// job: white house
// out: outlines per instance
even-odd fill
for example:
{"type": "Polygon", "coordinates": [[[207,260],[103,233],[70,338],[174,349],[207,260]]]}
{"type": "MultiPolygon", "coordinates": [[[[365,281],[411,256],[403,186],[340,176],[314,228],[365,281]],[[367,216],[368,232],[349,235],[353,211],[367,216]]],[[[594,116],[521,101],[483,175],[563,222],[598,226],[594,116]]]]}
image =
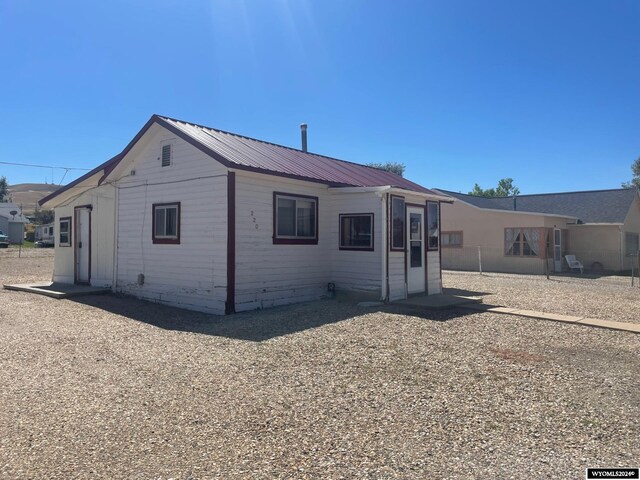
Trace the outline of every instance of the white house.
{"type": "Polygon", "coordinates": [[[220,314],[317,299],[327,294],[328,289],[366,291],[385,301],[403,298],[412,293],[441,294],[439,229],[440,201],[447,198],[390,172],[306,152],[306,129],[303,133],[303,151],[161,116],[153,115],[121,153],[40,201],[41,206],[55,209],[56,237],[54,281],[109,286],[115,291],[184,308],[220,314]]]}
{"type": "Polygon", "coordinates": [[[29,223],[29,221],[22,213],[21,209],[18,205],[11,203],[0,203],[0,231],[7,235],[10,243],[19,244],[24,240],[24,225],[29,223]]]}
{"type": "Polygon", "coordinates": [[[48,223],[50,224],[37,225],[35,229],[35,241],[39,243],[40,246],[49,246],[54,245],[54,223],[48,223]]]}

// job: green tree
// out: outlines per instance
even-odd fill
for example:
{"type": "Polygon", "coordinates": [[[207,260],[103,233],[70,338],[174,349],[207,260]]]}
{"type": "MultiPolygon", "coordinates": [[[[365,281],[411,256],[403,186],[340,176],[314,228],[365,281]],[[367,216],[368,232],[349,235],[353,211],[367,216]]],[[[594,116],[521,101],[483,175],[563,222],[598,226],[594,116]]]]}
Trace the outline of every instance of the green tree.
{"type": "Polygon", "coordinates": [[[496,188],[482,189],[479,184],[475,183],[473,190],[468,193],[471,195],[489,198],[494,197],[505,197],[514,196],[520,194],[519,188],[513,184],[514,180],[508,177],[498,181],[498,185],[496,188]]]}
{"type": "Polygon", "coordinates": [[[39,209],[34,212],[34,223],[38,225],[42,225],[52,223],[54,222],[54,210],[47,210],[39,209]]]}
{"type": "Polygon", "coordinates": [[[631,169],[633,174],[633,178],[631,181],[625,182],[621,184],[623,188],[631,188],[633,187],[640,188],[640,157],[635,160],[631,166],[631,169]]]}
{"type": "Polygon", "coordinates": [[[8,184],[5,176],[1,176],[3,177],[0,177],[0,202],[7,202],[7,197],[9,196],[8,189],[8,184]]]}
{"type": "Polygon", "coordinates": [[[366,164],[367,166],[386,171],[396,174],[400,176],[403,176],[406,167],[404,164],[396,162],[388,162],[386,163],[370,163],[366,164]]]}

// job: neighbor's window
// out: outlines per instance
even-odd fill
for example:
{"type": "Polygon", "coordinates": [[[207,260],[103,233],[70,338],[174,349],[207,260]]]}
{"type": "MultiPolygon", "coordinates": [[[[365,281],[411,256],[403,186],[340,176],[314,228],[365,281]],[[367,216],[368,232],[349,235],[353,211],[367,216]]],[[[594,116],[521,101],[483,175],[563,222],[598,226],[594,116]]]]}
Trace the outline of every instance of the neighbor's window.
{"type": "Polygon", "coordinates": [[[391,250],[404,250],[405,244],[405,201],[403,197],[391,196],[391,245],[390,243],[391,250]]]}
{"type": "Polygon", "coordinates": [[[342,250],[374,250],[373,237],[373,219],[374,215],[372,213],[368,214],[339,214],[340,242],[339,248],[342,250]]]}
{"type": "Polygon", "coordinates": [[[442,247],[462,247],[463,243],[463,231],[453,231],[445,232],[443,231],[441,235],[441,243],[442,247]]]}
{"type": "Polygon", "coordinates": [[[439,224],[440,220],[439,215],[439,204],[436,202],[427,202],[427,210],[428,232],[428,250],[438,250],[439,244],[439,224]]]}
{"type": "Polygon", "coordinates": [[[71,217],[64,217],[59,219],[59,246],[63,247],[66,246],[71,246],[71,217]]]}
{"type": "Polygon", "coordinates": [[[317,244],[318,240],[318,201],[317,197],[299,195],[274,192],[274,233],[273,244],[317,244]]]}
{"type": "Polygon", "coordinates": [[[153,243],[160,244],[180,244],[180,203],[158,204],[153,204],[153,243]]]}
{"type": "Polygon", "coordinates": [[[164,144],[161,148],[161,166],[164,167],[170,166],[172,163],[172,145],[170,144],[164,144]]]}
{"type": "Polygon", "coordinates": [[[640,247],[640,241],[639,234],[630,232],[625,232],[625,254],[628,256],[633,255],[637,255],[640,247]]]}
{"type": "Polygon", "coordinates": [[[540,229],[536,228],[505,228],[505,255],[512,256],[535,257],[540,255],[540,245],[541,241],[540,233],[540,229]]]}

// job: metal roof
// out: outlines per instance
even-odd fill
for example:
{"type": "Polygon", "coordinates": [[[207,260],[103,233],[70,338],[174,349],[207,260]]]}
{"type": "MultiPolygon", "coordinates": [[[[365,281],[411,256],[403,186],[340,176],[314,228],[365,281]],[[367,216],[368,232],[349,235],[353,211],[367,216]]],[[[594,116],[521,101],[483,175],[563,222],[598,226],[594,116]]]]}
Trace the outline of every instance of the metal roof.
{"type": "Polygon", "coordinates": [[[177,133],[176,130],[189,137],[219,155],[228,162],[228,167],[251,170],[325,183],[332,186],[357,186],[361,187],[390,186],[423,193],[434,194],[431,190],[427,189],[396,174],[375,168],[275,144],[268,142],[166,117],[158,117],[159,123],[177,133]]]}
{"type": "Polygon", "coordinates": [[[554,193],[527,195],[519,195],[515,197],[497,197],[489,198],[470,195],[438,189],[440,192],[481,208],[547,214],[564,215],[578,218],[581,223],[623,223],[638,192],[637,188],[623,189],[617,189],[554,193]]]}
{"type": "Polygon", "coordinates": [[[268,142],[159,115],[152,116],[121,153],[120,153],[69,184],[39,201],[40,206],[99,172],[104,173],[98,183],[102,183],[150,127],[156,123],[166,128],[227,167],[325,184],[332,187],[368,187],[389,186],[406,190],[433,195],[438,194],[422,186],[393,173],[367,166],[275,144],[268,142]]]}

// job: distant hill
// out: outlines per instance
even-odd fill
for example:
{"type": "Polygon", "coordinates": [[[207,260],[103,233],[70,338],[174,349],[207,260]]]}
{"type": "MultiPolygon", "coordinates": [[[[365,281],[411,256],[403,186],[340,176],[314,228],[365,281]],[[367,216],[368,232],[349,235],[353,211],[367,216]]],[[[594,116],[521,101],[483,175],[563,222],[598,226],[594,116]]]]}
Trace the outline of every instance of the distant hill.
{"type": "Polygon", "coordinates": [[[8,190],[13,203],[18,205],[22,205],[23,214],[28,215],[32,214],[35,211],[37,202],[41,199],[60,188],[62,187],[58,185],[43,184],[41,183],[23,183],[9,186],[8,190]]]}

